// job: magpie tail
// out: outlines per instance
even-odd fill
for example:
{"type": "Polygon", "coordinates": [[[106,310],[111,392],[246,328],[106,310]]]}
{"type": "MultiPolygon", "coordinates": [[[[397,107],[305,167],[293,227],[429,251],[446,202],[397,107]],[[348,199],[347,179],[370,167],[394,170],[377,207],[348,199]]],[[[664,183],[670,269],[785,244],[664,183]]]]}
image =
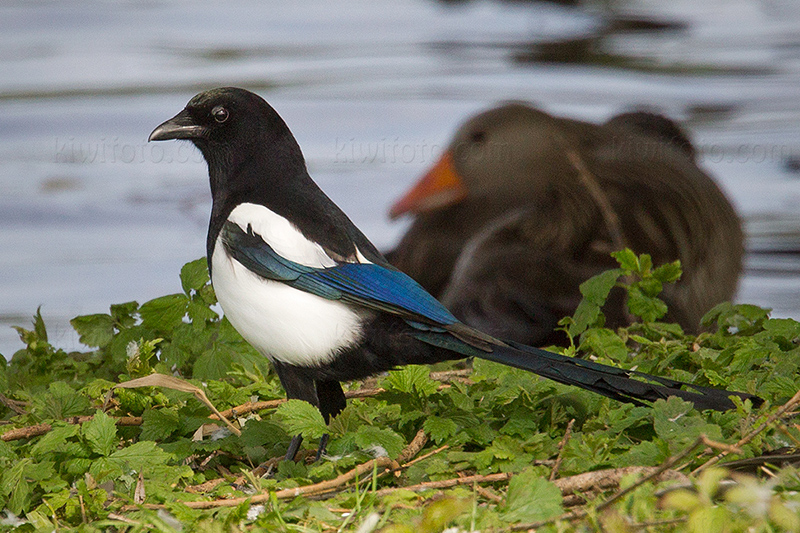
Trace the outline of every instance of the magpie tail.
{"type": "Polygon", "coordinates": [[[639,405],[674,396],[692,402],[698,410],[709,409],[720,411],[732,409],[736,406],[729,396],[737,396],[743,399],[750,399],[755,406],[764,403],[762,399],[754,395],[700,386],[629,370],[604,365],[590,361],[565,356],[544,350],[512,342],[505,341],[508,346],[493,346],[491,352],[482,352],[478,357],[528,371],[560,383],[579,387],[614,399],[639,405]]]}

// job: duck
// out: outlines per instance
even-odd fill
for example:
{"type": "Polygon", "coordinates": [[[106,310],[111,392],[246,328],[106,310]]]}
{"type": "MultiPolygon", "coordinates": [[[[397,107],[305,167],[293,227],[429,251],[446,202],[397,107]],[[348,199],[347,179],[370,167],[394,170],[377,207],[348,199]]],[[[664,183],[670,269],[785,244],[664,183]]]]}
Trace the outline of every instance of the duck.
{"type": "MultiPolygon", "coordinates": [[[[728,198],[712,177],[699,167],[696,150],[684,130],[669,118],[647,109],[620,113],[599,124],[551,115],[525,102],[505,102],[469,118],[458,129],[436,164],[390,208],[390,217],[413,216],[412,223],[395,248],[386,254],[390,261],[441,300],[458,319],[487,333],[530,345],[567,344],[570,340],[557,326],[562,317],[572,315],[581,301],[580,284],[596,274],[618,266],[610,252],[626,248],[650,255],[656,265],[680,260],[683,273],[680,281],[665,286],[661,296],[669,310],[664,320],[678,323],[689,334],[701,331],[700,320],[712,307],[735,296],[743,262],[744,238],[740,219],[728,198]]],[[[629,325],[634,319],[626,308],[624,290],[614,289],[603,309],[607,328],[629,325]]]]}

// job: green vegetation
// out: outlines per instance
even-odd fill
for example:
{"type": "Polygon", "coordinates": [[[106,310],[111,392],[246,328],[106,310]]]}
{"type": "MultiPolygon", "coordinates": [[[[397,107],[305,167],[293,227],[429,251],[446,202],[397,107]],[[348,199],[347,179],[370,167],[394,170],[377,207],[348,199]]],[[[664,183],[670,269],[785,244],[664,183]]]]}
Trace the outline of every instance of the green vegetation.
{"type": "Polygon", "coordinates": [[[199,532],[266,531],[450,532],[527,530],[548,531],[800,531],[800,476],[795,468],[749,464],[750,474],[734,470],[736,462],[786,447],[800,447],[800,427],[793,418],[800,384],[800,322],[769,318],[767,310],[748,305],[721,304],[703,318],[709,332],[686,336],[677,325],[658,322],[667,310],[657,296],[662,286],[680,277],[679,264],[653,267],[648,257],[625,251],[615,255],[621,266],[583,284],[584,303],[562,325],[574,341],[565,353],[699,384],[758,394],[766,401],[760,408],[737,400],[737,409],[726,413],[700,412],[676,397],[645,408],[627,405],[487,361],[399,369],[369,382],[349,384],[347,409],[326,427],[316,409],[300,401],[283,402],[284,394],[267,361],[251,349],[216,311],[204,259],[187,264],[181,271],[183,292],[140,304],[132,302],[111,306],[109,313],[74,318],[72,324],[90,351],[68,353],[50,344],[42,318],[37,312],[31,330],[18,328],[25,346],[0,368],[0,510],[0,531],[188,531],[199,532]],[[602,305],[614,285],[627,290],[629,311],[642,320],[617,332],[603,327],[602,305]],[[303,432],[308,448],[324,433],[330,433],[329,458],[315,463],[310,449],[297,464],[278,461],[295,432],[303,432]],[[114,388],[115,384],[143,377],[158,387],[114,388]],[[200,399],[203,394],[233,425],[228,428],[200,399]],[[145,378],[154,372],[187,380],[145,378]]]}

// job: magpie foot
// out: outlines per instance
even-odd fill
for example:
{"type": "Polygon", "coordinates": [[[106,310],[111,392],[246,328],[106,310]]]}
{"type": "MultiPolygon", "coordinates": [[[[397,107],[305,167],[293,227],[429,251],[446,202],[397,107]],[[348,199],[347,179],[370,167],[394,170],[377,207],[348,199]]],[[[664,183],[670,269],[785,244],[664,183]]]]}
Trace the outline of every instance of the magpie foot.
{"type": "Polygon", "coordinates": [[[319,462],[322,457],[326,452],[327,445],[329,440],[329,434],[323,434],[322,438],[321,436],[315,459],[315,462],[319,462]]]}

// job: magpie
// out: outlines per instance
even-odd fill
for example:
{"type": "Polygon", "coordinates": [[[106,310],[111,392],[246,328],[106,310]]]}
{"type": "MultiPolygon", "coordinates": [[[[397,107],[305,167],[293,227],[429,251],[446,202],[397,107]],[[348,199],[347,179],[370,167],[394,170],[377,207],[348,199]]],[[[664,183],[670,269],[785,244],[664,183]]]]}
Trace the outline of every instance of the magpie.
{"type": "MultiPolygon", "coordinates": [[[[345,397],[340,382],[360,379],[401,366],[475,357],[523,369],[561,383],[572,385],[618,400],[639,404],[674,396],[690,401],[699,409],[727,410],[735,406],[728,396],[757,399],[753,396],[695,385],[595,363],[496,338],[459,322],[448,310],[411,278],[392,266],[334,202],[311,180],[299,145],[280,115],[261,97],[244,89],[228,87],[209,90],[194,96],[180,113],[155,128],[148,140],[188,139],[199,149],[207,163],[213,201],[207,238],[207,259],[212,283],[224,314],[246,341],[271,362],[289,399],[305,400],[318,408],[327,422],[345,408],[345,397]]],[[[296,435],[285,457],[293,459],[303,439],[296,435]]]]}

